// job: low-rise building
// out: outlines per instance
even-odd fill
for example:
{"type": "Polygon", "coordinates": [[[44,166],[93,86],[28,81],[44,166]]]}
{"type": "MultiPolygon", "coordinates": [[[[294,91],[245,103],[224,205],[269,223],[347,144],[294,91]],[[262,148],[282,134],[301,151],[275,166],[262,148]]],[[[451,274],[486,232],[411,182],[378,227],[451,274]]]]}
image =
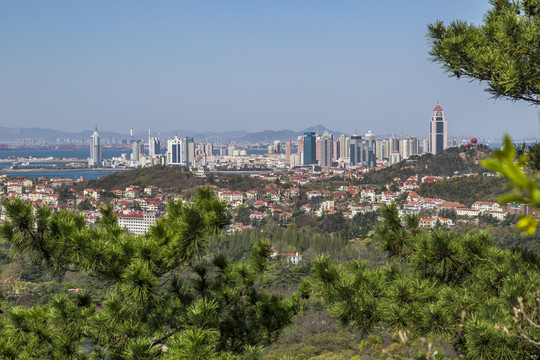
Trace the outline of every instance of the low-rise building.
{"type": "Polygon", "coordinates": [[[147,232],[151,226],[155,225],[157,218],[158,218],[157,213],[153,212],[148,212],[137,211],[127,214],[123,214],[118,216],[118,222],[119,226],[125,228],[130,232],[134,234],[141,235],[147,233],[147,232]]]}
{"type": "Polygon", "coordinates": [[[486,211],[500,211],[501,207],[498,203],[494,202],[489,202],[477,201],[472,204],[471,208],[475,210],[486,211]]]}
{"type": "Polygon", "coordinates": [[[419,226],[423,228],[433,228],[438,225],[447,226],[445,227],[450,227],[454,226],[454,224],[452,220],[447,218],[437,217],[432,217],[430,218],[426,218],[420,219],[419,226]]]}
{"type": "Polygon", "coordinates": [[[223,189],[218,192],[218,196],[221,201],[224,201],[230,204],[234,202],[238,202],[242,203],[243,201],[243,194],[242,192],[234,191],[230,191],[226,189],[223,189]]]}

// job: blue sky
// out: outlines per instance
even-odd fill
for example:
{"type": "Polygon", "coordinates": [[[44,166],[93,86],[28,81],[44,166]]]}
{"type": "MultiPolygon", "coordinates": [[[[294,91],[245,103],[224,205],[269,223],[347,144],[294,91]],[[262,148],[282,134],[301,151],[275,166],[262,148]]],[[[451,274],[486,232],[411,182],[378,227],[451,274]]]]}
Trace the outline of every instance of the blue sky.
{"type": "Polygon", "coordinates": [[[0,6],[0,126],[47,127],[71,131],[91,129],[96,122],[100,129],[128,133],[130,129],[212,131],[282,129],[300,130],[318,123],[339,131],[364,133],[371,130],[378,134],[426,136],[431,112],[438,100],[446,112],[449,130],[452,135],[469,134],[479,137],[499,136],[506,131],[515,137],[539,137],[538,109],[525,104],[491,99],[480,84],[446,77],[438,65],[429,61],[426,25],[439,19],[448,22],[458,18],[479,24],[489,4],[481,0],[351,1],[286,0],[262,1],[164,1],[22,1],[3,1],[0,6]]]}

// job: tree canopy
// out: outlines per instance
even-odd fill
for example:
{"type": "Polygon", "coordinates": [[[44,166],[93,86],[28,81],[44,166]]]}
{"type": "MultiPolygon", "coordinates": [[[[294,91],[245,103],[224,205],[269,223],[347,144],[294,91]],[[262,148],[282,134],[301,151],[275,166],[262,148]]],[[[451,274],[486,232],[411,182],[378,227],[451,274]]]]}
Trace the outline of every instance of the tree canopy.
{"type": "Polygon", "coordinates": [[[333,264],[329,257],[323,256],[313,263],[311,279],[314,291],[325,300],[330,315],[343,324],[348,324],[367,334],[381,324],[395,332],[408,333],[410,337],[423,337],[443,339],[454,346],[455,351],[469,359],[525,359],[538,355],[538,347],[524,338],[540,339],[540,329],[533,325],[540,323],[539,312],[534,310],[538,304],[538,294],[532,293],[540,284],[539,259],[537,255],[519,249],[503,250],[493,246],[491,237],[487,233],[479,232],[464,234],[439,228],[432,231],[421,231],[418,227],[418,219],[410,218],[402,225],[394,206],[383,206],[380,213],[382,220],[377,232],[379,239],[389,258],[389,264],[371,269],[368,263],[357,261],[339,265],[333,264]],[[524,308],[523,313],[530,314],[531,323],[526,319],[515,315],[515,308],[524,308]],[[505,332],[519,335],[509,337],[505,332]]]}
{"type": "Polygon", "coordinates": [[[490,0],[492,8],[485,14],[482,26],[476,26],[461,20],[454,21],[448,25],[444,25],[442,21],[438,21],[433,24],[428,25],[428,37],[432,47],[430,53],[433,61],[442,64],[443,69],[451,76],[469,78],[487,83],[487,91],[497,98],[502,98],[514,100],[523,100],[536,105],[540,104],[540,0],[490,0]]]}
{"type": "Polygon", "coordinates": [[[222,359],[251,358],[263,347],[273,342],[284,327],[290,323],[299,306],[299,295],[284,299],[270,294],[257,286],[257,279],[266,266],[270,244],[264,241],[256,243],[249,262],[234,264],[221,255],[205,255],[206,246],[210,238],[219,232],[227,223],[224,205],[207,190],[199,190],[196,200],[192,204],[170,203],[167,212],[145,236],[131,235],[119,227],[111,208],[103,208],[101,221],[95,226],[87,227],[81,214],[67,211],[52,212],[46,208],[32,209],[31,205],[18,200],[3,202],[8,219],[0,228],[1,237],[10,244],[12,253],[18,256],[28,256],[60,277],[67,272],[82,272],[109,284],[106,300],[99,304],[85,291],[58,295],[46,306],[23,307],[3,305],[0,309],[0,357],[10,359],[222,359]]]}

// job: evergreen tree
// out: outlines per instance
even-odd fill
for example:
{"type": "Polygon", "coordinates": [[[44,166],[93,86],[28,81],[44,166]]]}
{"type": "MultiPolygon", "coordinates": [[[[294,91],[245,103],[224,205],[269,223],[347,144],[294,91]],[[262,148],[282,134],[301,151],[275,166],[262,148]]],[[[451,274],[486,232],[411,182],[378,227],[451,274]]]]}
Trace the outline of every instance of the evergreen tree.
{"type": "Polygon", "coordinates": [[[540,354],[540,348],[521,336],[509,336],[495,327],[506,328],[509,333],[524,335],[530,339],[540,339],[540,329],[533,326],[517,328],[515,309],[522,301],[529,310],[527,314],[536,325],[540,323],[540,315],[532,309],[538,304],[538,294],[531,295],[540,285],[540,256],[517,249],[501,250],[494,246],[488,233],[478,232],[465,235],[443,229],[424,231],[402,225],[393,206],[383,206],[380,214],[383,218],[378,233],[381,244],[393,261],[379,268],[369,268],[367,263],[353,262],[341,265],[332,264],[329,257],[321,257],[312,263],[311,282],[315,293],[322,297],[327,305],[330,315],[341,323],[350,325],[367,334],[378,325],[384,325],[396,334],[407,334],[414,339],[423,336],[441,339],[453,344],[455,350],[468,359],[529,359],[540,354]]]}
{"type": "Polygon", "coordinates": [[[446,26],[440,20],[428,26],[428,36],[432,47],[430,54],[435,62],[441,63],[444,69],[450,76],[465,77],[475,80],[479,80],[487,83],[487,90],[496,98],[504,98],[514,100],[524,100],[533,104],[540,104],[540,0],[490,0],[492,7],[485,16],[482,26],[476,26],[463,21],[457,20],[446,26]]]}
{"type": "Polygon", "coordinates": [[[207,242],[227,224],[225,205],[217,200],[208,189],[200,190],[194,202],[185,206],[180,203],[170,203],[167,212],[145,236],[134,236],[121,229],[110,207],[102,210],[102,218],[96,226],[89,228],[80,214],[67,211],[52,212],[46,208],[32,209],[31,205],[18,200],[3,202],[8,219],[0,228],[1,235],[10,245],[13,256],[28,256],[59,277],[68,272],[80,272],[109,283],[107,299],[102,303],[95,303],[90,294],[83,291],[70,296],[59,294],[49,305],[27,308],[3,305],[0,312],[0,357],[8,359],[233,359],[257,357],[263,347],[275,341],[283,328],[289,324],[298,310],[300,298],[297,294],[287,299],[271,295],[258,287],[257,279],[264,270],[269,252],[269,242],[257,242],[249,262],[234,264],[222,256],[204,256],[207,242]]]}

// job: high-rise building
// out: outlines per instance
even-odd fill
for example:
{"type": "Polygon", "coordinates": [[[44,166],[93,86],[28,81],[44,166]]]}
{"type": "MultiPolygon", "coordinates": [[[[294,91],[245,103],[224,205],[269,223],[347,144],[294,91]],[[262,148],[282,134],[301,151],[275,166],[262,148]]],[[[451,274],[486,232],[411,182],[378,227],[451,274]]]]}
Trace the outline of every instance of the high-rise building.
{"type": "Polygon", "coordinates": [[[151,137],[150,130],[149,128],[148,137],[148,153],[150,158],[154,158],[160,155],[161,151],[159,137],[151,137]]]}
{"type": "Polygon", "coordinates": [[[340,140],[339,138],[334,142],[333,155],[333,161],[336,162],[340,159],[341,155],[341,151],[340,140]]]}
{"type": "Polygon", "coordinates": [[[315,157],[317,164],[321,159],[321,135],[317,134],[316,137],[316,153],[315,157]]]}
{"type": "Polygon", "coordinates": [[[376,154],[376,159],[380,161],[384,159],[385,158],[384,153],[386,146],[384,145],[386,145],[385,141],[381,140],[376,140],[376,149],[375,156],[376,154]]]}
{"type": "Polygon", "coordinates": [[[398,153],[400,150],[400,146],[399,148],[400,143],[400,139],[395,137],[394,135],[391,135],[388,140],[389,142],[389,146],[388,153],[389,157],[392,153],[397,151],[398,153]]]}
{"type": "Polygon", "coordinates": [[[333,149],[333,135],[325,131],[323,135],[320,139],[320,158],[319,163],[321,167],[327,168],[332,166],[332,162],[333,156],[332,157],[333,149]]]}
{"type": "Polygon", "coordinates": [[[301,160],[303,160],[302,156],[303,156],[302,154],[304,150],[303,136],[298,136],[298,146],[297,150],[298,156],[299,156],[301,160]]]}
{"type": "Polygon", "coordinates": [[[302,164],[307,165],[316,164],[316,137],[315,132],[305,132],[303,138],[303,160],[302,164]]]}
{"type": "Polygon", "coordinates": [[[339,138],[340,144],[340,158],[348,158],[349,156],[349,152],[348,139],[345,134],[341,134],[339,138]]]}
{"type": "Polygon", "coordinates": [[[208,156],[212,156],[213,154],[213,144],[211,143],[207,143],[205,146],[205,155],[208,156]]]}
{"type": "Polygon", "coordinates": [[[447,122],[445,118],[444,111],[441,106],[438,104],[433,110],[432,117],[430,122],[429,131],[429,151],[434,155],[440,152],[447,148],[447,122]]]}
{"type": "Polygon", "coordinates": [[[167,149],[167,164],[172,165],[176,165],[191,166],[193,162],[195,150],[195,146],[193,138],[185,137],[187,138],[179,139],[176,135],[174,138],[168,140],[167,149]]]}
{"type": "Polygon", "coordinates": [[[182,139],[182,165],[189,166],[193,164],[195,149],[194,139],[189,137],[185,137],[187,138],[182,139]]]}
{"type": "Polygon", "coordinates": [[[100,138],[99,135],[97,131],[97,126],[96,124],[95,130],[93,134],[90,139],[90,157],[88,161],[88,165],[91,167],[101,167],[102,157],[100,142],[100,138]]]}
{"type": "Polygon", "coordinates": [[[292,153],[292,141],[291,139],[287,139],[285,143],[286,162],[286,165],[289,165],[290,163],[290,157],[292,153]]]}
{"type": "Polygon", "coordinates": [[[149,155],[152,159],[153,158],[161,154],[161,148],[159,138],[155,137],[151,137],[149,143],[149,155]]]}
{"type": "Polygon", "coordinates": [[[390,141],[389,139],[385,139],[382,141],[383,145],[382,152],[382,156],[381,160],[384,159],[389,159],[390,157],[390,141]]]}
{"type": "Polygon", "coordinates": [[[376,138],[374,134],[369,129],[368,133],[366,133],[364,141],[365,153],[364,163],[369,167],[376,167],[376,138]]]}
{"type": "Polygon", "coordinates": [[[389,157],[390,164],[395,164],[401,161],[401,156],[399,152],[400,151],[394,151],[390,153],[390,159],[389,157]]]}
{"type": "Polygon", "coordinates": [[[274,152],[275,154],[279,154],[281,151],[281,142],[279,140],[275,140],[274,143],[274,152]]]}
{"type": "Polygon", "coordinates": [[[140,162],[141,155],[143,155],[143,147],[144,145],[142,141],[140,140],[134,140],[132,144],[132,149],[131,160],[136,162],[140,162]]]}
{"type": "Polygon", "coordinates": [[[362,154],[363,144],[362,137],[356,134],[355,134],[351,136],[350,141],[349,151],[350,165],[357,165],[361,163],[362,163],[362,154]]]}
{"type": "Polygon", "coordinates": [[[423,138],[422,141],[422,154],[425,154],[429,152],[429,139],[427,138],[423,138]]]}
{"type": "Polygon", "coordinates": [[[300,164],[300,158],[298,154],[291,154],[289,168],[294,168],[292,167],[299,166],[300,164]]]}
{"type": "Polygon", "coordinates": [[[406,159],[414,155],[418,155],[418,142],[419,144],[418,138],[406,137],[401,141],[400,152],[401,159],[406,159]]]}
{"type": "Polygon", "coordinates": [[[173,139],[169,139],[167,142],[167,164],[170,165],[181,165],[181,148],[182,142],[176,135],[173,139]]]}

